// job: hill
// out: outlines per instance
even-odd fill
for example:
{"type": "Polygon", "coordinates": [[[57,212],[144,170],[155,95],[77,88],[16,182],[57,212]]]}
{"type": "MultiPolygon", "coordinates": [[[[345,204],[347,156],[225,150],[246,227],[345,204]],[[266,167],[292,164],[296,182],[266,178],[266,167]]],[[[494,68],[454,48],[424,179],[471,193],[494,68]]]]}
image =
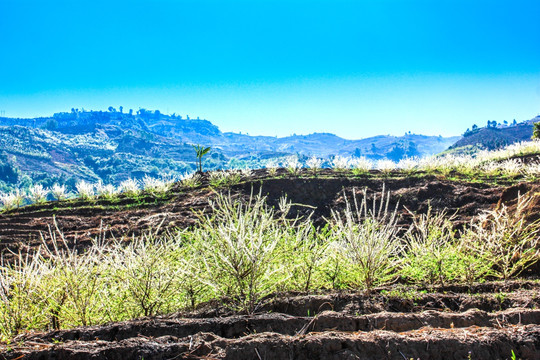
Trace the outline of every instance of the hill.
{"type": "Polygon", "coordinates": [[[318,133],[307,135],[296,135],[280,138],[268,136],[252,136],[221,131],[208,120],[163,114],[159,111],[140,110],[135,113],[131,110],[126,113],[110,108],[110,111],[81,111],[74,109],[68,113],[57,113],[52,116],[28,119],[0,118],[0,190],[16,186],[23,188],[32,183],[42,183],[45,187],[57,182],[72,187],[80,180],[118,184],[129,177],[139,179],[147,175],[155,177],[165,174],[178,176],[195,170],[195,157],[191,144],[203,144],[214,148],[205,160],[204,169],[256,167],[262,167],[266,160],[296,154],[301,157],[316,156],[327,158],[335,155],[354,156],[364,156],[374,159],[390,158],[396,161],[405,156],[425,156],[440,152],[456,141],[457,137],[448,138],[410,134],[399,137],[393,136],[379,136],[358,140],[347,140],[332,134],[318,133]]]}
{"type": "Polygon", "coordinates": [[[480,149],[491,150],[498,149],[517,142],[526,141],[530,140],[533,132],[533,124],[540,121],[540,115],[535,118],[518,123],[507,125],[492,123],[488,126],[481,128],[474,126],[472,130],[468,129],[456,143],[449,147],[449,149],[458,152],[467,149],[480,149]]]}

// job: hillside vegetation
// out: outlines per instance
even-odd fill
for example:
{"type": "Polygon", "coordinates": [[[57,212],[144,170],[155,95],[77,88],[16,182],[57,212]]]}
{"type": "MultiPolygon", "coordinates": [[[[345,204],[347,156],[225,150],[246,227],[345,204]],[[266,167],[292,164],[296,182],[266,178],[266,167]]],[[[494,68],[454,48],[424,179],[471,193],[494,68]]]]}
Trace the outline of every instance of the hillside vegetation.
{"type": "Polygon", "coordinates": [[[173,176],[178,178],[195,170],[196,166],[192,144],[201,144],[212,147],[212,151],[204,160],[205,169],[262,168],[270,160],[279,160],[291,155],[298,155],[303,162],[311,155],[326,159],[336,155],[364,157],[374,160],[388,158],[396,161],[407,156],[428,156],[444,150],[458,139],[408,134],[402,137],[380,136],[359,140],[347,140],[331,134],[294,135],[282,138],[221,132],[217,127],[208,121],[140,109],[136,114],[132,111],[125,113],[111,108],[109,112],[73,110],[69,113],[57,113],[50,117],[26,119],[0,118],[0,189],[25,188],[37,183],[49,188],[55,183],[67,185],[73,191],[77,182],[82,180],[94,182],[100,181],[116,185],[129,178],[141,179],[145,177],[173,176]]]}

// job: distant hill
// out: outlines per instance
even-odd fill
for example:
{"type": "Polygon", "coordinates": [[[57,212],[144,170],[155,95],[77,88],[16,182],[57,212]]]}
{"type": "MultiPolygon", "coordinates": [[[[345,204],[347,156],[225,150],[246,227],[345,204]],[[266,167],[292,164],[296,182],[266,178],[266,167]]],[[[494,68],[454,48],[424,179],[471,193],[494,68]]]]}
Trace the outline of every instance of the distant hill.
{"type": "Polygon", "coordinates": [[[533,124],[540,121],[540,116],[535,117],[535,118],[521,122],[507,125],[494,123],[489,126],[478,128],[468,129],[458,141],[449,148],[449,150],[458,151],[461,149],[472,149],[470,148],[492,150],[500,148],[516,142],[525,141],[530,140],[533,132],[533,124]]]}
{"type": "Polygon", "coordinates": [[[14,185],[23,186],[38,182],[48,186],[55,182],[64,183],[72,186],[81,179],[117,184],[130,177],[139,178],[161,174],[178,175],[195,170],[195,157],[191,144],[202,144],[214,148],[203,164],[206,169],[233,167],[261,167],[266,160],[294,154],[304,158],[312,155],[330,159],[333,155],[354,156],[365,156],[372,159],[390,158],[396,161],[406,156],[424,156],[439,153],[457,141],[459,137],[428,136],[409,134],[400,137],[384,135],[358,140],[347,140],[330,133],[318,133],[285,137],[255,136],[220,131],[218,127],[204,119],[167,115],[160,112],[142,109],[125,113],[111,108],[110,111],[79,111],[75,109],[68,113],[57,113],[52,116],[26,119],[0,117],[0,189],[14,185]]]}

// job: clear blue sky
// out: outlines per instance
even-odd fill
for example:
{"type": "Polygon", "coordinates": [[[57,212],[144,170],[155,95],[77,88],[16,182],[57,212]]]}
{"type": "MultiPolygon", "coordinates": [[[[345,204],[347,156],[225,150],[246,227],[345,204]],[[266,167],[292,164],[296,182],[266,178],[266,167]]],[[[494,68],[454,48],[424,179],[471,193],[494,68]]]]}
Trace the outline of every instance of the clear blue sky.
{"type": "Polygon", "coordinates": [[[293,133],[332,132],[347,138],[361,138],[378,134],[401,134],[410,130],[416,133],[458,135],[474,123],[484,125],[487,120],[527,120],[540,113],[540,1],[455,0],[287,1],[167,1],[163,0],[143,1],[54,1],[0,0],[0,109],[8,116],[38,116],[78,108],[104,110],[109,106],[137,109],[141,107],[209,119],[223,130],[257,134],[286,136],[293,133]]]}

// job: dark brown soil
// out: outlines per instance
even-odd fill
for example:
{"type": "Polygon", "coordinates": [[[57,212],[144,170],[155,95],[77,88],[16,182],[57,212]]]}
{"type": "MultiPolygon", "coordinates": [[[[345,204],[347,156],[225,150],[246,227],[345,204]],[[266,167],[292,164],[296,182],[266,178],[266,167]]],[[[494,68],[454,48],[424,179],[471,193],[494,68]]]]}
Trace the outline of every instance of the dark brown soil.
{"type": "Polygon", "coordinates": [[[217,316],[207,306],[196,312],[129,321],[106,325],[40,333],[23,334],[1,347],[5,359],[220,359],[404,359],[510,359],[513,352],[520,359],[538,359],[540,355],[540,283],[535,281],[515,281],[508,283],[493,283],[477,285],[478,293],[416,293],[411,297],[382,295],[384,291],[397,290],[393,288],[378,289],[373,295],[354,293],[331,293],[324,295],[276,295],[266,300],[257,313],[251,315],[231,314],[217,316]],[[501,290],[512,291],[505,294],[501,290]]]}

